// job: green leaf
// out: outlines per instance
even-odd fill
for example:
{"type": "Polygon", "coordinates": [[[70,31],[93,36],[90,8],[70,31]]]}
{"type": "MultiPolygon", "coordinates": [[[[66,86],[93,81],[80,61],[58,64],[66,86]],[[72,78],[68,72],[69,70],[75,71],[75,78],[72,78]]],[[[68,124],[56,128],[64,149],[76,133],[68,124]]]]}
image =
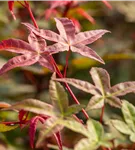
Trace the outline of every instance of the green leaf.
{"type": "Polygon", "coordinates": [[[67,94],[64,89],[62,85],[59,83],[55,81],[51,80],[50,82],[49,89],[50,97],[54,107],[58,113],[59,112],[62,116],[64,116],[64,112],[67,110],[68,106],[68,98],[67,94]]]}
{"type": "Polygon", "coordinates": [[[78,133],[83,134],[83,135],[88,137],[88,132],[86,128],[85,128],[83,124],[80,123],[75,120],[63,120],[59,121],[59,124],[62,125],[67,128],[73,131],[78,133]]]}
{"type": "Polygon", "coordinates": [[[52,118],[47,119],[44,125],[43,124],[43,128],[40,130],[38,139],[36,145],[37,148],[41,146],[39,145],[42,145],[42,143],[44,140],[46,138],[59,131],[62,130],[63,126],[59,124],[57,123],[59,123],[59,119],[55,117],[50,117],[52,118]]]}
{"type": "Polygon", "coordinates": [[[133,132],[130,136],[130,140],[133,142],[135,142],[135,132],[133,132]]]}
{"type": "Polygon", "coordinates": [[[92,141],[86,138],[84,138],[80,140],[75,146],[75,150],[96,150],[99,146],[96,142],[92,142],[92,141]]]}
{"type": "Polygon", "coordinates": [[[135,132],[133,132],[130,136],[130,140],[133,142],[135,142],[135,132]]]}
{"type": "Polygon", "coordinates": [[[87,133],[89,137],[89,139],[93,140],[91,141],[96,141],[97,142],[101,140],[104,133],[103,127],[102,127],[101,123],[100,123],[97,121],[90,119],[87,121],[87,128],[89,133],[87,133]]]}
{"type": "Polygon", "coordinates": [[[105,69],[93,67],[90,72],[91,75],[97,89],[98,88],[101,92],[104,97],[106,94],[106,90],[107,92],[110,88],[110,77],[108,73],[105,69]]]}
{"type": "Polygon", "coordinates": [[[8,125],[0,123],[0,132],[5,132],[16,129],[18,126],[19,125],[8,125]]]}
{"type": "Polygon", "coordinates": [[[132,132],[132,131],[128,126],[127,124],[122,121],[118,120],[113,120],[111,121],[114,127],[119,131],[124,134],[130,135],[132,132]]]}
{"type": "Polygon", "coordinates": [[[104,104],[104,98],[102,96],[98,95],[94,96],[93,96],[90,100],[87,106],[86,111],[90,110],[91,109],[95,109],[102,108],[104,104]]]}
{"type": "Polygon", "coordinates": [[[26,111],[32,112],[37,114],[41,114],[51,116],[55,116],[54,109],[53,111],[53,106],[51,106],[51,105],[41,101],[34,99],[28,99],[24,100],[15,104],[14,104],[9,107],[3,110],[9,110],[13,109],[18,110],[22,110],[22,109],[26,111]]]}
{"type": "Polygon", "coordinates": [[[135,132],[135,108],[132,104],[127,101],[123,101],[122,106],[122,112],[124,116],[124,118],[129,127],[135,132]]]}
{"type": "Polygon", "coordinates": [[[73,105],[72,105],[68,107],[66,112],[64,113],[64,117],[70,116],[71,115],[77,113],[82,110],[82,108],[86,107],[85,106],[80,104],[81,105],[75,104],[73,105]]]}

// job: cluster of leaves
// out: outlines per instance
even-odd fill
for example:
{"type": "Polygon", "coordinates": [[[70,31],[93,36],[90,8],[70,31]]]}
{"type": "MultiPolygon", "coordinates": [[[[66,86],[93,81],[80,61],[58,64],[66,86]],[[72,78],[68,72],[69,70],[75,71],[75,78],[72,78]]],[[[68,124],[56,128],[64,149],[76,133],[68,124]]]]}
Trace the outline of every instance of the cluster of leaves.
{"type": "MultiPolygon", "coordinates": [[[[63,144],[61,132],[64,127],[80,134],[81,137],[74,146],[74,150],[94,150],[101,148],[107,150],[115,147],[113,141],[118,137],[112,136],[112,132],[107,132],[102,120],[104,112],[105,103],[108,103],[112,107],[121,108],[125,121],[115,120],[109,120],[116,129],[122,133],[129,136],[129,140],[134,143],[135,139],[135,130],[134,123],[135,107],[127,101],[122,101],[119,97],[123,96],[129,93],[134,93],[135,82],[122,82],[111,87],[110,82],[110,77],[108,73],[105,69],[94,67],[90,70],[91,77],[95,85],[88,82],[72,78],[65,78],[68,64],[68,60],[66,60],[66,64],[64,76],[60,71],[52,55],[60,52],[67,51],[67,53],[71,52],[75,52],[104,64],[104,62],[98,54],[87,45],[92,43],[102,37],[106,33],[110,31],[106,30],[96,30],[81,32],[76,34],[75,25],[72,20],[65,18],[55,18],[56,26],[60,34],[58,34],[50,30],[39,29],[34,19],[28,2],[24,0],[24,4],[20,3],[29,9],[29,11],[33,20],[34,26],[28,23],[23,23],[30,31],[28,38],[29,43],[19,39],[11,39],[0,41],[0,49],[22,55],[16,56],[8,61],[0,70],[0,75],[1,75],[14,68],[19,67],[30,66],[38,62],[40,66],[47,67],[50,71],[55,72],[52,77],[49,84],[49,93],[51,104],[49,104],[40,100],[29,98],[11,105],[7,103],[0,103],[0,108],[3,108],[2,111],[12,110],[18,113],[18,121],[2,121],[0,124],[0,132],[4,132],[12,130],[18,127],[22,129],[28,125],[29,125],[30,146],[34,148],[33,144],[35,136],[36,128],[39,130],[39,135],[36,144],[37,148],[42,146],[46,138],[54,136],[57,142],[59,150],[63,150],[63,144]],[[68,83],[83,91],[93,95],[90,100],[87,106],[81,105],[78,101],[68,85],[68,83]],[[100,118],[100,122],[89,117],[86,111],[97,109],[102,109],[102,113],[100,118]],[[81,111],[85,114],[87,120],[86,124],[78,117],[75,115],[81,111]],[[69,105],[69,100],[65,87],[77,104],[69,105]],[[46,41],[47,40],[55,43],[51,45],[47,46],[46,41]],[[65,88],[57,81],[64,82],[65,88]]],[[[14,1],[9,1],[9,8],[14,18],[13,9],[14,1]]],[[[51,6],[51,11],[58,6],[58,1],[51,6]]],[[[74,3],[70,2],[61,2],[67,7],[74,3]]],[[[106,1],[102,1],[107,5],[106,1]]]]}

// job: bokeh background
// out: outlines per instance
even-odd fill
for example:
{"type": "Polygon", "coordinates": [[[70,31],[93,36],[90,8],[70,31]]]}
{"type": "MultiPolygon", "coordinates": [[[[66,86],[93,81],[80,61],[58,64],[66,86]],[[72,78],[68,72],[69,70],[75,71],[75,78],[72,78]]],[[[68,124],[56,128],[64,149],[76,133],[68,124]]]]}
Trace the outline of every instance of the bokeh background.
{"type": "MultiPolygon", "coordinates": [[[[89,71],[92,67],[101,67],[106,69],[110,75],[112,85],[122,82],[135,80],[135,10],[135,2],[129,1],[109,2],[112,8],[108,7],[102,1],[84,2],[75,2],[68,10],[65,15],[64,13],[67,8],[67,4],[59,3],[58,6],[53,3],[49,2],[32,2],[31,0],[30,5],[33,11],[35,17],[40,28],[46,29],[50,29],[56,32],[57,31],[53,17],[70,17],[76,24],[77,32],[82,31],[98,29],[106,29],[112,32],[105,34],[102,38],[90,45],[90,47],[96,51],[104,60],[106,64],[104,65],[85,57],[78,54],[72,53],[69,60],[69,65],[67,75],[67,77],[71,77],[92,82],[89,71]],[[89,16],[84,13],[79,13],[82,12],[77,9],[83,9],[89,16]],[[50,13],[49,8],[53,7],[54,11],[50,13]]],[[[0,77],[0,101],[4,102],[13,103],[29,98],[35,98],[46,102],[51,103],[49,98],[48,89],[49,81],[52,74],[45,68],[35,65],[34,66],[18,68],[12,70],[0,77]]],[[[22,7],[19,3],[15,2],[14,11],[17,19],[14,21],[9,11],[7,2],[0,2],[0,40],[15,38],[21,39],[27,41],[27,39],[29,32],[20,22],[25,22],[32,23],[28,11],[22,7]]],[[[28,127],[22,130],[18,129],[4,133],[0,133],[0,150],[30,150],[28,132],[28,127]]],[[[77,141],[78,135],[66,129],[63,132],[63,138],[65,142],[65,146],[72,148],[76,141],[77,141]]],[[[77,97],[82,104],[87,104],[91,96],[75,88],[71,87],[77,97]]],[[[17,113],[3,111],[5,112],[0,112],[0,121],[17,120],[17,113]]],[[[65,64],[66,51],[59,54],[53,55],[62,72],[65,64]]],[[[106,120],[114,115],[115,116],[121,114],[119,110],[106,106],[105,111],[104,120],[106,120]]],[[[0,68],[10,58],[16,55],[10,52],[0,51],[0,68]]],[[[88,112],[90,116],[98,120],[99,116],[101,110],[88,112]]],[[[134,94],[129,94],[123,98],[135,104],[135,98],[134,94]]],[[[55,144],[55,140],[53,138],[45,139],[45,145],[41,148],[46,150],[51,149],[46,147],[46,143],[50,143],[55,144]]],[[[80,112],[79,116],[85,120],[84,116],[80,112]]],[[[70,104],[74,103],[69,95],[70,104]]],[[[125,142],[122,136],[121,138],[121,143],[125,142]]],[[[54,145],[54,149],[58,149],[54,145]]],[[[48,43],[48,45],[52,43],[48,43]]],[[[38,135],[37,131],[36,135],[38,135]]]]}

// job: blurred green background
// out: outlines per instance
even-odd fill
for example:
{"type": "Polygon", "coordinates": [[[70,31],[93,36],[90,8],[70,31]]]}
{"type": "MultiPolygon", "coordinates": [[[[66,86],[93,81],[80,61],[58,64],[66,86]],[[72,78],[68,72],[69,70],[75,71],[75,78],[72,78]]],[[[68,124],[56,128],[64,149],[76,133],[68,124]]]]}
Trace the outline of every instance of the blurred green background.
{"type": "MultiPolygon", "coordinates": [[[[92,2],[79,2],[77,5],[82,8],[90,15],[94,18],[96,24],[93,24],[81,15],[75,12],[75,8],[71,8],[71,10],[69,10],[69,14],[80,22],[81,27],[81,31],[91,30],[96,29],[106,29],[112,32],[107,34],[102,37],[102,38],[90,45],[90,47],[96,51],[104,60],[106,64],[104,65],[100,64],[97,62],[82,56],[78,54],[72,53],[70,57],[69,65],[67,75],[67,77],[71,77],[83,80],[92,81],[89,73],[90,68],[95,66],[105,68],[109,72],[111,80],[112,85],[122,82],[135,80],[135,10],[135,2],[129,1],[131,2],[110,2],[112,9],[107,8],[104,3],[100,1],[94,1],[92,2]]],[[[49,98],[48,91],[48,87],[50,78],[52,74],[48,70],[37,65],[34,66],[18,68],[12,70],[5,74],[0,77],[0,101],[4,102],[13,103],[20,101],[27,98],[34,98],[39,99],[46,102],[51,103],[49,98]]],[[[8,8],[7,2],[0,2],[0,40],[12,38],[16,38],[21,39],[26,41],[29,33],[27,29],[20,22],[26,22],[31,23],[31,20],[28,11],[19,4],[15,2],[14,10],[17,20],[13,20],[8,8]]],[[[5,133],[0,133],[0,150],[30,150],[28,132],[28,127],[22,130],[18,129],[5,133]]],[[[31,7],[33,11],[35,17],[40,28],[46,29],[50,29],[57,32],[57,31],[53,17],[59,17],[63,16],[63,12],[66,6],[61,5],[55,9],[59,12],[55,15],[51,15],[47,20],[46,17],[50,14],[46,11],[50,6],[50,2],[43,2],[30,2],[31,7]]],[[[77,137],[77,135],[67,130],[63,130],[63,137],[66,146],[72,147],[76,142],[71,140],[73,137],[77,137]]],[[[91,95],[85,93],[72,87],[71,87],[79,100],[83,104],[87,104],[91,96],[91,95]]],[[[6,121],[17,120],[17,113],[13,112],[8,112],[0,112],[0,121],[6,121]]],[[[62,72],[65,64],[66,51],[59,54],[53,55],[60,68],[62,72]]],[[[2,51],[0,53],[0,68],[10,58],[12,58],[16,54],[2,51]]],[[[116,109],[110,109],[107,105],[106,109],[104,119],[110,118],[109,114],[113,111],[114,115],[120,114],[120,111],[116,109]]],[[[134,94],[130,94],[121,98],[126,99],[135,104],[135,98],[134,94]]],[[[96,111],[88,112],[90,116],[99,119],[100,110],[96,111]]],[[[46,143],[50,142],[54,144],[55,142],[53,138],[48,138],[50,139],[46,139],[46,143]]],[[[74,103],[69,95],[70,101],[70,105],[74,103]]],[[[45,145],[40,149],[49,149],[45,145]]],[[[79,116],[84,119],[82,114],[80,112],[79,116]]]]}

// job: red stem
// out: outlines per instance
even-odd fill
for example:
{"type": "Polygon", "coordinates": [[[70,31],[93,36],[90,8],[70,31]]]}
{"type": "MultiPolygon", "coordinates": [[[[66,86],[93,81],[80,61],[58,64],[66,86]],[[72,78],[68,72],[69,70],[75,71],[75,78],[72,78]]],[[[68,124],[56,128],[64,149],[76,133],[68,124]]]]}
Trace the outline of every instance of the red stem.
{"type": "Polygon", "coordinates": [[[66,56],[66,63],[64,71],[64,79],[66,77],[68,65],[68,62],[70,54],[71,51],[69,49],[66,56]]]}
{"type": "Polygon", "coordinates": [[[35,19],[30,6],[29,3],[30,2],[24,1],[27,9],[28,9],[29,13],[35,27],[38,28],[38,26],[35,19]]]}
{"type": "Polygon", "coordinates": [[[103,118],[105,106],[104,104],[101,111],[100,122],[103,123],[103,118]]]}
{"type": "Polygon", "coordinates": [[[59,147],[59,150],[63,150],[62,143],[61,135],[60,132],[58,132],[54,134],[56,140],[59,147]]]}

